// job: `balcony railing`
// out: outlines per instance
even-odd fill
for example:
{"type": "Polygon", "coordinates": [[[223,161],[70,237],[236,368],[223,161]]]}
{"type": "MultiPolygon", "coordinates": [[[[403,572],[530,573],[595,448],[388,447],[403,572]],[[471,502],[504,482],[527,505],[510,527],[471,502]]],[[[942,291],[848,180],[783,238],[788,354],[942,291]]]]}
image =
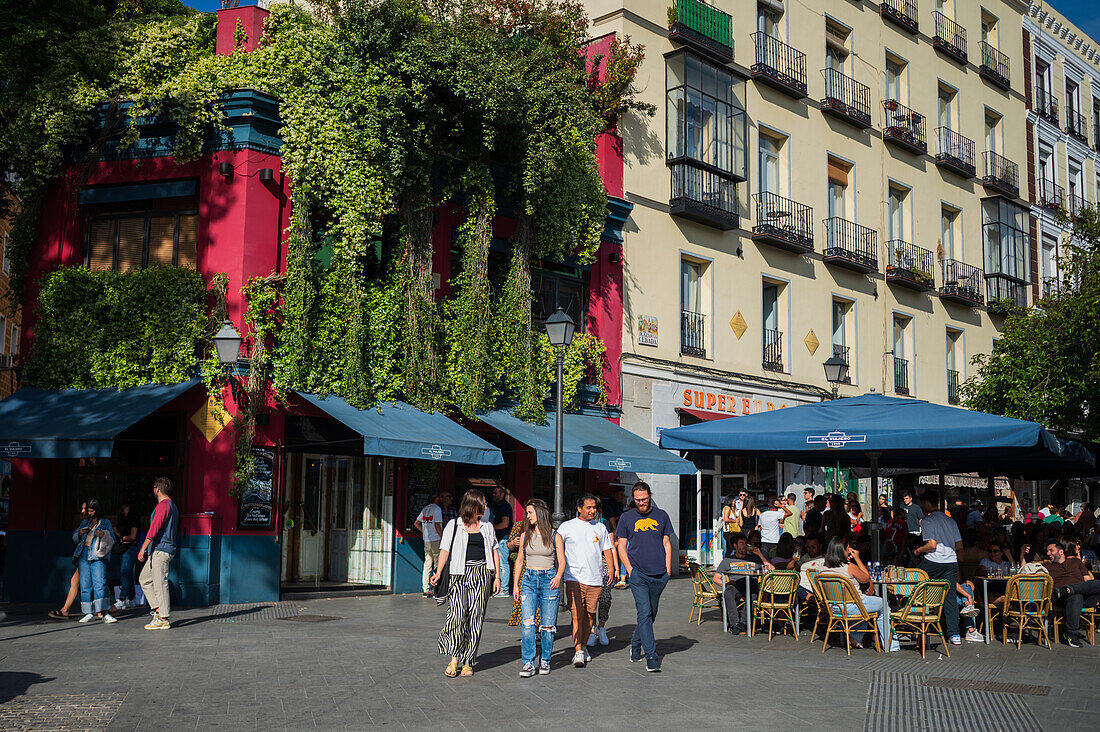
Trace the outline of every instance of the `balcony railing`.
{"type": "Polygon", "coordinates": [[[1087,200],[1081,195],[1071,190],[1066,197],[1066,208],[1070,216],[1075,216],[1081,212],[1088,204],[1087,200]]]}
{"type": "Polygon", "coordinates": [[[705,342],[705,314],[681,310],[681,354],[702,357],[706,357],[705,342]]]}
{"type": "Polygon", "coordinates": [[[909,364],[908,360],[894,356],[893,359],[894,383],[894,393],[907,396],[910,395],[909,380],[909,364]]]}
{"type": "Polygon", "coordinates": [[[891,99],[883,101],[884,113],[884,120],[883,137],[884,141],[893,143],[914,154],[921,155],[927,152],[926,130],[925,117],[896,101],[891,99]]]}
{"type": "Polygon", "coordinates": [[[992,151],[983,151],[984,173],[982,180],[983,186],[996,192],[1015,198],[1019,196],[1018,165],[992,151]]]}
{"type": "Polygon", "coordinates": [[[833,356],[840,357],[849,367],[845,374],[844,378],[840,380],[843,383],[851,383],[851,372],[850,347],[838,344],[832,344],[832,350],[833,356]]]}
{"type": "Polygon", "coordinates": [[[916,0],[880,0],[880,13],[883,18],[894,23],[904,30],[915,34],[919,32],[916,0]]]}
{"type": "Polygon", "coordinates": [[[761,32],[750,34],[754,40],[756,49],[755,62],[749,71],[751,76],[795,98],[805,97],[807,91],[806,58],[805,54],[769,35],[761,32]]]}
{"type": "Polygon", "coordinates": [[[976,174],[975,159],[975,145],[973,141],[946,127],[938,127],[936,131],[937,137],[937,145],[936,164],[941,167],[965,178],[971,178],[976,174]]]}
{"type": "Polygon", "coordinates": [[[813,235],[812,208],[769,192],[761,192],[754,195],[756,214],[756,223],[752,231],[752,239],[800,253],[813,251],[813,235]]]}
{"type": "Polygon", "coordinates": [[[1044,299],[1056,296],[1062,292],[1063,286],[1058,276],[1048,276],[1041,279],[1040,296],[1044,299]]]}
{"type": "Polygon", "coordinates": [[[949,404],[959,404],[959,372],[955,370],[947,369],[947,399],[949,404]]]}
{"type": "Polygon", "coordinates": [[[696,0],[676,0],[669,10],[669,38],[689,46],[723,63],[727,63],[733,59],[733,27],[732,16],[712,6],[696,0]]]}
{"type": "Polygon", "coordinates": [[[1053,210],[1061,209],[1066,206],[1066,196],[1065,189],[1048,179],[1040,178],[1038,181],[1038,188],[1039,204],[1044,207],[1053,210]]]}
{"type": "Polygon", "coordinates": [[[870,100],[870,92],[869,87],[842,73],[835,69],[827,68],[822,70],[825,81],[825,94],[821,104],[822,111],[837,117],[862,129],[871,127],[870,100]]]}
{"type": "Polygon", "coordinates": [[[965,66],[967,62],[967,42],[965,29],[942,13],[938,11],[933,11],[935,24],[934,47],[965,66]]]}
{"type": "Polygon", "coordinates": [[[1035,93],[1035,110],[1037,114],[1055,125],[1059,124],[1058,103],[1054,96],[1040,88],[1036,88],[1035,93]]]}
{"type": "Polygon", "coordinates": [[[822,255],[823,261],[863,272],[877,271],[878,267],[877,234],[875,230],[838,217],[824,219],[826,238],[822,255]]]}
{"type": "Polygon", "coordinates": [[[1066,113],[1066,132],[1087,146],[1088,142],[1087,118],[1077,110],[1067,107],[1065,111],[1066,113]]]}
{"type": "Polygon", "coordinates": [[[888,264],[886,272],[886,281],[920,291],[929,291],[935,288],[933,272],[933,252],[901,240],[889,240],[886,245],[888,254],[888,264]]]}
{"type": "Polygon", "coordinates": [[[684,163],[670,165],[671,182],[670,213],[674,215],[722,230],[736,229],[739,225],[736,197],[736,183],[712,171],[684,163]]]}
{"type": "Polygon", "coordinates": [[[946,259],[942,261],[942,285],[940,289],[940,299],[971,306],[984,304],[982,281],[983,274],[980,269],[957,260],[946,259]]]}
{"type": "Polygon", "coordinates": [[[988,308],[991,313],[1006,315],[1027,309],[1027,287],[1026,283],[1004,276],[996,274],[987,274],[985,277],[987,289],[987,296],[988,308]]]}
{"type": "Polygon", "coordinates": [[[980,45],[982,60],[979,70],[981,76],[1002,89],[1007,90],[1011,88],[1009,57],[985,41],[981,41],[980,45]]]}
{"type": "Polygon", "coordinates": [[[762,366],[764,370],[776,372],[780,372],[784,371],[782,353],[782,341],[783,333],[777,330],[765,329],[763,332],[763,343],[762,366]]]}

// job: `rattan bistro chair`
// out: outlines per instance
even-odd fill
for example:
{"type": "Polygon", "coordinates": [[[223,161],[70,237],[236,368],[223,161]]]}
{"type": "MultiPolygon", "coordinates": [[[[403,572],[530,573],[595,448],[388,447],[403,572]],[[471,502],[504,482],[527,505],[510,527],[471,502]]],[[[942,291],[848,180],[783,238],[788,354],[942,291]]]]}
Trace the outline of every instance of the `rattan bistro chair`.
{"type": "Polygon", "coordinates": [[[1049,574],[1033,574],[1017,575],[1010,578],[1007,584],[1003,611],[1002,642],[1007,643],[1008,627],[1013,624],[1017,627],[1017,651],[1022,644],[1023,632],[1027,630],[1036,630],[1039,644],[1045,640],[1047,649],[1052,649],[1046,627],[1047,620],[1051,617],[1051,599],[1053,588],[1053,581],[1049,574]]]}
{"type": "Polygon", "coordinates": [[[847,654],[851,653],[851,640],[850,633],[854,631],[863,632],[858,626],[867,625],[874,638],[876,650],[882,652],[876,621],[879,613],[867,611],[851,581],[842,577],[819,574],[814,581],[819,604],[819,613],[826,616],[827,623],[825,628],[822,653],[827,650],[829,633],[844,632],[847,654]],[[848,604],[856,605],[857,611],[849,614],[848,604]]]}
{"type": "Polygon", "coordinates": [[[797,640],[798,628],[795,619],[795,611],[796,593],[800,578],[799,572],[790,570],[775,570],[766,573],[762,578],[753,611],[754,617],[757,621],[754,625],[754,632],[760,629],[764,621],[768,621],[769,641],[773,635],[774,622],[778,620],[783,623],[789,623],[797,640]]]}
{"type": "Polygon", "coordinates": [[[920,650],[923,659],[925,656],[926,640],[930,630],[937,631],[941,639],[941,650],[950,658],[948,646],[942,624],[942,611],[948,588],[948,582],[943,580],[926,580],[912,587],[903,607],[897,611],[891,613],[891,620],[896,633],[900,628],[920,636],[920,650]]]}
{"type": "Polygon", "coordinates": [[[694,595],[691,612],[689,616],[689,622],[696,618],[697,625],[701,624],[703,610],[708,609],[722,609],[722,590],[718,588],[707,570],[697,563],[689,561],[688,565],[693,585],[694,595]],[[694,617],[698,610],[698,618],[694,617]]]}
{"type": "MultiPolygon", "coordinates": [[[[1097,628],[1097,621],[1100,616],[1100,607],[1082,608],[1080,619],[1081,630],[1083,634],[1083,640],[1090,645],[1095,645],[1095,636],[1097,628]]],[[[1052,624],[1055,644],[1061,642],[1061,626],[1065,621],[1065,612],[1063,607],[1052,605],[1052,624]]]]}
{"type": "Polygon", "coordinates": [[[921,582],[928,581],[929,577],[926,571],[918,568],[888,567],[887,572],[887,595],[902,602],[906,602],[913,592],[916,586],[911,584],[894,584],[889,581],[905,581],[909,582],[916,581],[921,582]]]}

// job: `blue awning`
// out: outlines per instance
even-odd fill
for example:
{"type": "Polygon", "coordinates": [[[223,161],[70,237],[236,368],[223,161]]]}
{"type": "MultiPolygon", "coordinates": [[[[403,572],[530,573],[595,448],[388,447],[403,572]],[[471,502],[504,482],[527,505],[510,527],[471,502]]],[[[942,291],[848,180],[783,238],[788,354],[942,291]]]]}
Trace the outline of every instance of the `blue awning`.
{"type": "MultiPolygon", "coordinates": [[[[642,473],[687,475],[696,473],[696,467],[691,463],[602,417],[566,413],[563,417],[563,463],[564,467],[642,473]]],[[[552,467],[555,463],[555,414],[548,414],[546,424],[534,424],[522,421],[504,409],[478,415],[483,421],[535,450],[537,465],[552,467]]]]}
{"type": "Polygon", "coordinates": [[[35,388],[23,388],[0,402],[0,457],[15,458],[70,458],[111,457],[115,439],[119,434],[199,383],[198,378],[176,384],[140,386],[125,390],[111,389],[82,389],[46,390],[35,388]]]}
{"type": "Polygon", "coordinates": [[[338,396],[330,395],[324,398],[312,394],[296,391],[305,400],[363,436],[364,455],[447,461],[484,465],[501,465],[504,461],[500,450],[439,412],[427,412],[402,402],[386,403],[367,409],[357,409],[338,396]]]}

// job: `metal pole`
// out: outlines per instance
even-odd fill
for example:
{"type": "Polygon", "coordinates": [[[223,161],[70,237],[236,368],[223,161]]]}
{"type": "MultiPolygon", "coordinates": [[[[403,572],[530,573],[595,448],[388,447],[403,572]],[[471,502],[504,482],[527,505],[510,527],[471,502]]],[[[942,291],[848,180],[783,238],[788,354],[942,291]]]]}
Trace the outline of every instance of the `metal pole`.
{"type": "Polygon", "coordinates": [[[556,450],[555,467],[554,512],[552,518],[553,525],[556,529],[566,519],[563,509],[563,386],[563,354],[562,349],[558,347],[555,351],[556,371],[556,384],[555,407],[556,418],[555,433],[555,444],[556,450]]]}

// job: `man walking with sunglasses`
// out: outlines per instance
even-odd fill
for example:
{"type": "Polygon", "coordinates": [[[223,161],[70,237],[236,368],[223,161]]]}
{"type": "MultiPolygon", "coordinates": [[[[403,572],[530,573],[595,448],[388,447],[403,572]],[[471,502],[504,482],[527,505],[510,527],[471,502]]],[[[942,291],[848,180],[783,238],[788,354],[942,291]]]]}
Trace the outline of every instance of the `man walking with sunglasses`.
{"type": "Polygon", "coordinates": [[[630,660],[635,663],[645,657],[647,672],[661,672],[661,666],[657,653],[653,625],[657,614],[660,597],[671,575],[672,559],[671,536],[673,532],[670,518],[666,512],[653,506],[651,488],[643,481],[638,481],[631,490],[635,507],[623,513],[619,520],[616,530],[618,553],[628,575],[628,582],[636,604],[637,624],[631,640],[630,660]]]}

